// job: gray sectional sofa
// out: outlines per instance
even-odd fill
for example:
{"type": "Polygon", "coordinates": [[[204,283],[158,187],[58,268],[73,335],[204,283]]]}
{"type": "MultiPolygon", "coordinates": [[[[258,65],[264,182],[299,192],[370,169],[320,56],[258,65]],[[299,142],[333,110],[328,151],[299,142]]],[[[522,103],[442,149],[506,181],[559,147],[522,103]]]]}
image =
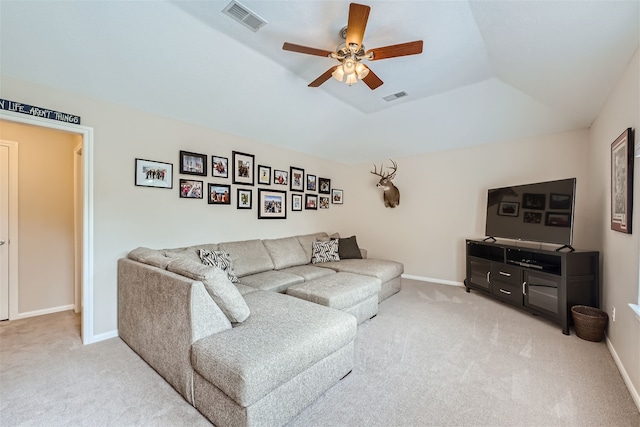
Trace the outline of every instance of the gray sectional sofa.
{"type": "Polygon", "coordinates": [[[329,239],[326,232],[278,239],[240,241],[161,250],[138,248],[118,261],[118,286],[119,336],[189,402],[217,426],[283,425],[350,372],[354,362],[354,340],[358,324],[376,315],[379,302],[399,291],[403,265],[393,261],[367,259],[365,250],[363,258],[311,264],[313,242],[329,239]],[[238,282],[232,284],[219,268],[204,265],[199,250],[218,251],[228,254],[238,282]]]}

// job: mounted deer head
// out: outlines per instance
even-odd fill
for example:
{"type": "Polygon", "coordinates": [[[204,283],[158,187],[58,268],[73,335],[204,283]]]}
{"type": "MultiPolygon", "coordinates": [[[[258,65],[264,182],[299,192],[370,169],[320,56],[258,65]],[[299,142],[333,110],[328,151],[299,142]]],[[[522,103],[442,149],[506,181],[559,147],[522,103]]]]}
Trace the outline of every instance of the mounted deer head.
{"type": "Polygon", "coordinates": [[[369,172],[380,177],[380,179],[376,186],[379,188],[383,189],[383,196],[385,207],[395,208],[400,202],[400,193],[397,187],[392,183],[397,171],[397,164],[392,159],[391,161],[393,165],[392,172],[383,173],[383,165],[381,165],[381,169],[379,173],[375,164],[374,165],[374,171],[369,172]]]}

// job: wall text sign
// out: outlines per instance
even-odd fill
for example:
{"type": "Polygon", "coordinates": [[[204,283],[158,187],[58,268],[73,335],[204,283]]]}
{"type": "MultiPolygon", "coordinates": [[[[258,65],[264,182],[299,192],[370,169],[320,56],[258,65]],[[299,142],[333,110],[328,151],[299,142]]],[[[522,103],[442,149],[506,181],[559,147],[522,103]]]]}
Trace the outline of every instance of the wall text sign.
{"type": "Polygon", "coordinates": [[[0,97],[0,109],[43,118],[80,125],[81,121],[81,117],[57,111],[29,105],[13,101],[2,99],[0,97]]]}

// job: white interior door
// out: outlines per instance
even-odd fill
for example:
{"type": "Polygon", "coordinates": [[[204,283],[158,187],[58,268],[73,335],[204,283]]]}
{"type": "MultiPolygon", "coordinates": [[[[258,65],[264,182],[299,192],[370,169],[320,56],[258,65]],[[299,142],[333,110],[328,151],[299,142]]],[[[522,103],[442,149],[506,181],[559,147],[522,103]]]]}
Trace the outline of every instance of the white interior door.
{"type": "Polygon", "coordinates": [[[9,317],[9,224],[9,147],[0,144],[0,320],[7,320],[9,317]]]}

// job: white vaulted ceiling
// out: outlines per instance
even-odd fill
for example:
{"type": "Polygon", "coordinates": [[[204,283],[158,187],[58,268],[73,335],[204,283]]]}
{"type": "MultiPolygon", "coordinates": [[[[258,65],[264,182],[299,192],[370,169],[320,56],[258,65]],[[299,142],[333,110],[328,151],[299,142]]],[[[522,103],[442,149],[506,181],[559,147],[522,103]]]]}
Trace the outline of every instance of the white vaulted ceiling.
{"type": "Polygon", "coordinates": [[[229,132],[256,140],[350,163],[436,151],[588,127],[595,118],[606,97],[638,47],[640,38],[639,1],[361,1],[372,7],[363,41],[367,49],[424,39],[424,54],[367,63],[385,83],[373,92],[361,82],[351,87],[331,79],[316,89],[306,85],[336,63],[333,59],[282,51],[284,41],[332,51],[342,41],[337,33],[347,22],[349,3],[341,1],[240,1],[268,23],[255,33],[221,13],[229,1],[0,1],[0,70],[2,74],[229,132]],[[403,90],[409,95],[388,103],[383,97],[403,90]]]}

